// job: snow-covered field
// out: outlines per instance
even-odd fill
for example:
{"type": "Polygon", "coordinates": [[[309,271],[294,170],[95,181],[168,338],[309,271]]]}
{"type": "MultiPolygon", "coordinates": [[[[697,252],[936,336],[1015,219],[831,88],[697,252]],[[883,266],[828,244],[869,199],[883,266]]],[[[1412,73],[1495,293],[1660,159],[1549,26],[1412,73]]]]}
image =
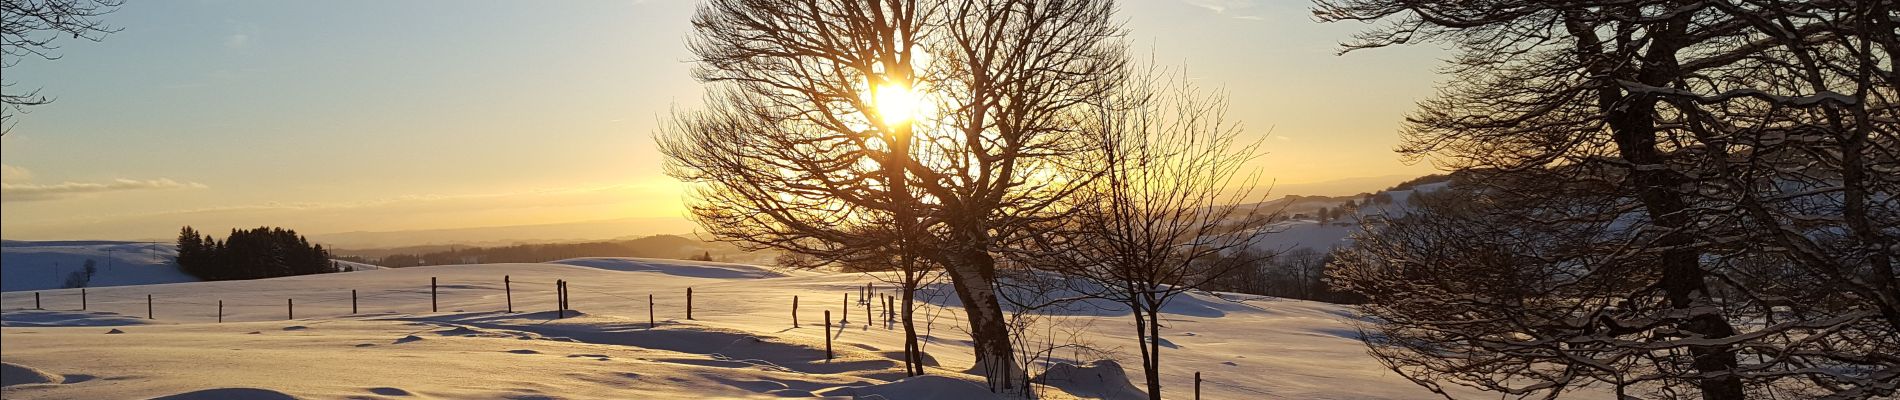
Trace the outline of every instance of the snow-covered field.
{"type": "MultiPolygon", "coordinates": [[[[973,362],[958,310],[926,305],[929,338],[925,350],[938,364],[928,377],[904,379],[900,370],[901,330],[866,321],[865,310],[854,302],[846,325],[835,334],[837,359],[824,360],[823,311],[842,317],[840,299],[873,279],[863,274],[784,273],[745,265],[634,259],[579,259],[553,263],[460,265],[377,270],[247,281],[195,282],[88,289],[84,312],[78,290],[40,291],[45,310],[32,310],[35,291],[0,294],[0,352],[5,362],[5,398],[396,398],[756,398],[812,395],[904,399],[963,399],[983,396],[978,378],[960,373],[973,362]],[[570,281],[570,317],[556,319],[554,281],[570,281]],[[503,277],[509,276],[515,313],[507,313],[503,277]],[[685,291],[693,288],[694,320],[685,319],[685,291]],[[437,279],[439,312],[431,312],[430,278],[437,279]],[[658,326],[649,329],[647,295],[653,295],[658,326]],[[792,296],[800,296],[799,327],[792,327],[792,296]],[[353,289],[359,313],[351,315],[353,289]]],[[[1211,399],[1404,399],[1437,397],[1382,368],[1354,338],[1349,309],[1329,304],[1256,297],[1237,300],[1197,294],[1173,303],[1166,322],[1163,378],[1170,398],[1191,397],[1194,372],[1204,374],[1203,397],[1211,399]]],[[[1127,367],[1139,368],[1126,311],[1089,311],[1045,319],[1040,325],[1073,334],[1066,337],[1106,350],[1127,367]]],[[[1097,365],[1092,368],[1059,367],[1071,380],[1047,391],[1047,397],[1115,398],[1132,394],[1141,374],[1097,365]]]]}

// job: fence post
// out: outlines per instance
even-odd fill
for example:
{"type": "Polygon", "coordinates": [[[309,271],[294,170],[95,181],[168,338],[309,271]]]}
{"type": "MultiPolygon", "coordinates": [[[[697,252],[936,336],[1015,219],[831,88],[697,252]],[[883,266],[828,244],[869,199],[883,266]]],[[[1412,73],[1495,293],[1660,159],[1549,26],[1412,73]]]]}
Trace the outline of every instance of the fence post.
{"type": "Polygon", "coordinates": [[[831,339],[831,330],[830,311],[825,309],[825,328],[824,333],[826,349],[826,359],[830,361],[833,357],[833,353],[831,339]]]}
{"type": "Polygon", "coordinates": [[[82,307],[81,309],[82,311],[87,310],[87,292],[86,288],[81,288],[82,307]]]}
{"type": "Polygon", "coordinates": [[[222,323],[222,316],[224,307],[224,303],[222,300],[218,300],[217,322],[222,323]]]}
{"type": "Polygon", "coordinates": [[[287,320],[294,320],[294,299],[287,299],[287,320]]]}
{"type": "Polygon", "coordinates": [[[431,277],[431,294],[432,312],[439,312],[439,309],[437,297],[437,277],[431,277]]]}
{"type": "Polygon", "coordinates": [[[513,313],[512,303],[511,278],[505,274],[504,279],[504,288],[506,296],[506,313],[513,313]]]}
{"type": "Polygon", "coordinates": [[[1201,379],[1201,372],[1196,371],[1194,377],[1195,381],[1194,392],[1194,399],[1199,400],[1200,398],[1202,377],[1201,379]]]}
{"type": "Polygon", "coordinates": [[[41,305],[41,296],[40,292],[34,292],[35,305],[35,309],[43,309],[41,305]]]}
{"type": "Polygon", "coordinates": [[[150,294],[148,294],[148,319],[154,319],[153,304],[153,296],[150,294]]]}
{"type": "Polygon", "coordinates": [[[838,322],[842,330],[842,325],[848,324],[849,304],[850,293],[848,292],[844,294],[844,298],[842,302],[841,312],[842,314],[840,319],[838,322]]]}
{"type": "Polygon", "coordinates": [[[798,296],[795,295],[793,300],[792,309],[792,317],[794,324],[794,328],[799,327],[798,314],[798,296]]]}
{"type": "Polygon", "coordinates": [[[864,327],[866,330],[870,327],[875,320],[872,315],[872,306],[873,302],[868,299],[870,298],[865,298],[862,302],[866,311],[864,327]]]}
{"type": "Polygon", "coordinates": [[[652,294],[649,294],[649,329],[652,329],[656,327],[654,307],[654,298],[652,294]]]}
{"type": "Polygon", "coordinates": [[[358,314],[358,309],[357,290],[352,289],[351,293],[353,294],[351,299],[352,303],[352,310],[351,315],[358,314]]]}
{"type": "Polygon", "coordinates": [[[565,318],[566,302],[566,297],[565,280],[557,280],[557,318],[565,318]]]}
{"type": "Polygon", "coordinates": [[[693,303],[693,289],[689,286],[686,290],[686,319],[690,320],[694,319],[692,315],[693,303]]]}

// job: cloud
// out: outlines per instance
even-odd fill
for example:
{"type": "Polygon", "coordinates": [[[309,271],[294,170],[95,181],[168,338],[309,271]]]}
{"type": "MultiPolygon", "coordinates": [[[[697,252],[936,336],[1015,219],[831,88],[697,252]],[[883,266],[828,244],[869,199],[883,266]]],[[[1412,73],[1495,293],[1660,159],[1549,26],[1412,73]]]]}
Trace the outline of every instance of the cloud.
{"type": "Polygon", "coordinates": [[[227,48],[242,48],[248,46],[251,41],[251,37],[247,34],[239,33],[226,36],[224,40],[224,46],[227,48]]]}
{"type": "Polygon", "coordinates": [[[1257,15],[1242,15],[1266,6],[1257,0],[1183,0],[1186,4],[1208,10],[1216,14],[1229,15],[1233,18],[1257,21],[1264,20],[1264,17],[1257,15]]]}
{"type": "Polygon", "coordinates": [[[0,182],[24,182],[30,180],[32,176],[31,172],[24,168],[16,166],[0,164],[0,182]]]}
{"type": "Polygon", "coordinates": [[[56,184],[10,183],[0,183],[0,202],[44,201],[71,197],[86,194],[127,191],[175,189],[203,189],[205,185],[192,182],[181,182],[166,178],[150,180],[117,179],[110,182],[101,183],[67,182],[56,184]]]}

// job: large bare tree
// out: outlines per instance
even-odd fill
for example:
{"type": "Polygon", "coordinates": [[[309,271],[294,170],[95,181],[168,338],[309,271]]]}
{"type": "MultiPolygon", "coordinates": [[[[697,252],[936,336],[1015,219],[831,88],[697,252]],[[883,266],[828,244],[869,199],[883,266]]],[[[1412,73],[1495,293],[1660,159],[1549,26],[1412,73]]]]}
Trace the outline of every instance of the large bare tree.
{"type": "Polygon", "coordinates": [[[1388,21],[1348,46],[1357,49],[1423,41],[1446,41],[1459,50],[1449,69],[1456,79],[1409,120],[1402,152],[1452,168],[1485,172],[1490,179],[1473,181],[1476,204],[1500,207],[1443,213],[1435,226],[1396,224],[1341,257],[1343,283],[1379,295],[1369,310],[1394,323],[1370,343],[1393,368],[1430,384],[1450,381],[1523,395],[1551,395],[1595,380],[1661,397],[1743,398],[1833,396],[1855,398],[1891,393],[1900,377],[1892,354],[1900,329],[1893,323],[1895,179],[1895,164],[1893,52],[1895,11],[1892,2],[1676,1],[1497,1],[1342,0],[1318,2],[1321,19],[1388,21]],[[1479,271],[1496,268],[1553,280],[1495,297],[1488,286],[1384,284],[1373,279],[1401,279],[1410,271],[1460,271],[1460,266],[1479,271]],[[1552,225],[1544,236],[1571,242],[1561,246],[1498,237],[1489,247],[1450,242],[1446,226],[1469,226],[1470,234],[1536,232],[1525,224],[1552,225]],[[1436,291],[1466,296],[1447,298],[1496,313],[1463,308],[1397,307],[1399,299],[1436,291]],[[1794,290],[1794,283],[1830,288],[1794,290]]]}
{"type": "Polygon", "coordinates": [[[1059,202],[1090,182],[1104,166],[1094,148],[1100,132],[1088,104],[1118,83],[1125,57],[1111,3],[1045,0],[712,0],[699,8],[691,48],[700,58],[697,76],[712,88],[704,109],[680,114],[658,139],[672,175],[696,185],[690,212],[717,238],[756,248],[775,248],[835,260],[899,247],[944,268],[965,308],[980,370],[999,391],[1021,388],[996,287],[995,251],[1036,223],[1060,215],[1059,202]]]}

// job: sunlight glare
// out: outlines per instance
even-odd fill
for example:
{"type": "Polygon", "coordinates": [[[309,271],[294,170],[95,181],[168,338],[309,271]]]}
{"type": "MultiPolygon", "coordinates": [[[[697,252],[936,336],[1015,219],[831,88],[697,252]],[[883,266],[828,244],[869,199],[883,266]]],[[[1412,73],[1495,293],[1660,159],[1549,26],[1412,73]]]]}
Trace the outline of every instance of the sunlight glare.
{"type": "Polygon", "coordinates": [[[883,84],[876,87],[873,94],[873,101],[879,115],[884,123],[891,125],[906,123],[915,117],[920,97],[908,86],[896,84],[883,84]]]}

